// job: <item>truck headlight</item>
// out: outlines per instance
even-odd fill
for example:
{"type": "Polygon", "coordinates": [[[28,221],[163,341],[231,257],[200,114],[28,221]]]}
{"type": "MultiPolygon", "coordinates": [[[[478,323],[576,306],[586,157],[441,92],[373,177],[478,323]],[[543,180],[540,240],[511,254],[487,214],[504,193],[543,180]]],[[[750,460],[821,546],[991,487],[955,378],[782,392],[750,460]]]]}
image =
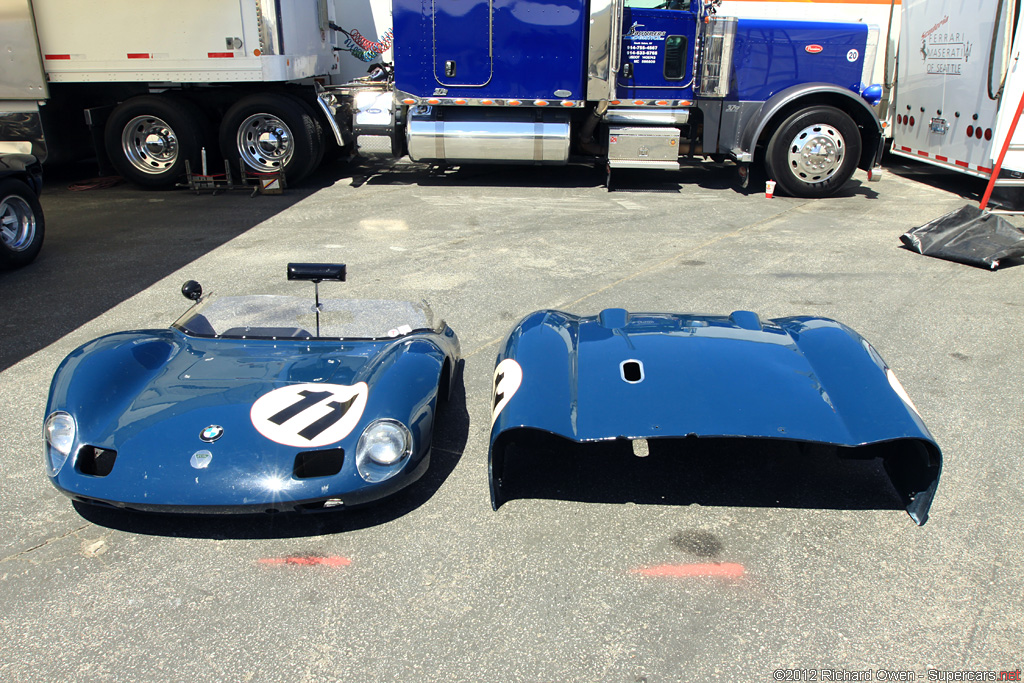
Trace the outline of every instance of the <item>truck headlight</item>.
{"type": "Polygon", "coordinates": [[[68,412],[58,411],[49,415],[44,424],[44,464],[48,475],[54,477],[61,469],[71,452],[76,436],[77,428],[73,417],[68,412]]]}
{"type": "Polygon", "coordinates": [[[356,463],[359,474],[366,482],[379,482],[397,474],[402,468],[413,450],[413,441],[411,431],[397,419],[379,419],[370,423],[364,430],[358,442],[356,450],[356,463]]]}

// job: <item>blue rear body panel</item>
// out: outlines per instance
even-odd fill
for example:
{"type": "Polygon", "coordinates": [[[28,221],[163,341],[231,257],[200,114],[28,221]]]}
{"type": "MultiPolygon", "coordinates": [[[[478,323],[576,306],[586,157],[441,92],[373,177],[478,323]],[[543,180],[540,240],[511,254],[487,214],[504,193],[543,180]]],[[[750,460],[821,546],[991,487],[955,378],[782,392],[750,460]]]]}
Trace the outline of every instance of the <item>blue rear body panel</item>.
{"type": "Polygon", "coordinates": [[[543,431],[577,442],[690,437],[771,439],[854,447],[901,443],[901,452],[893,452],[895,469],[887,467],[914,520],[923,524],[939,479],[940,449],[887,366],[870,344],[850,328],[829,319],[800,317],[761,321],[751,312],[737,312],[728,317],[667,314],[629,314],[620,309],[609,309],[598,316],[579,317],[558,311],[540,311],[525,318],[509,335],[497,358],[491,435],[492,501],[500,505],[504,441],[518,429],[543,431]],[[638,363],[643,379],[631,382],[623,363],[638,363]]]}

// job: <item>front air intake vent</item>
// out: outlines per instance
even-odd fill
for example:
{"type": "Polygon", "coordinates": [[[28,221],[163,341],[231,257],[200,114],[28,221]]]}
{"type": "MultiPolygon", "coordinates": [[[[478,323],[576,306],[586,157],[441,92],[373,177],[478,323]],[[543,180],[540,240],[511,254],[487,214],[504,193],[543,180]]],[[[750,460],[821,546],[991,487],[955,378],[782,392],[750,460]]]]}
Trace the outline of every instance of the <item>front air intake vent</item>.
{"type": "Polygon", "coordinates": [[[110,474],[114,465],[117,455],[117,451],[86,445],[79,450],[76,461],[78,470],[83,474],[99,477],[104,477],[110,474]]]}
{"type": "Polygon", "coordinates": [[[302,479],[331,476],[338,474],[342,467],[344,459],[344,449],[337,448],[322,450],[301,452],[296,456],[293,473],[295,478],[302,479]]]}

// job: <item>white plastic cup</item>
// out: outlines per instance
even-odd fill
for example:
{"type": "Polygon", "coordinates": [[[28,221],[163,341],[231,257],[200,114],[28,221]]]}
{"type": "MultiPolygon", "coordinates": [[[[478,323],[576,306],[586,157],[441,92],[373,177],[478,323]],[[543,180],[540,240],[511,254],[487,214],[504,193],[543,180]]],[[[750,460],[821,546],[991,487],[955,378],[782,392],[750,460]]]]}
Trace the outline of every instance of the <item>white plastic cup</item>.
{"type": "Polygon", "coordinates": [[[772,180],[766,180],[765,195],[769,199],[773,198],[774,190],[775,190],[776,182],[772,180]]]}

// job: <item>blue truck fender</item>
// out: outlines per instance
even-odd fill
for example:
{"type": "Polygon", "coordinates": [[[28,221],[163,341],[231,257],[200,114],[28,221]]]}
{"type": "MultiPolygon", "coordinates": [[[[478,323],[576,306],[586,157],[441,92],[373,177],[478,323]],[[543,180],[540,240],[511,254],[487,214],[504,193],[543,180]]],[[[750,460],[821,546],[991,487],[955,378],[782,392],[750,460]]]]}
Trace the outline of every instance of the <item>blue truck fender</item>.
{"type": "Polygon", "coordinates": [[[878,163],[882,150],[882,126],[875,112],[866,101],[853,91],[829,83],[811,82],[792,86],[773,95],[748,120],[739,137],[739,147],[734,153],[738,161],[748,163],[753,162],[757,146],[766,141],[788,115],[800,109],[817,105],[829,105],[839,108],[851,116],[862,132],[861,154],[858,167],[868,171],[878,163]]]}

